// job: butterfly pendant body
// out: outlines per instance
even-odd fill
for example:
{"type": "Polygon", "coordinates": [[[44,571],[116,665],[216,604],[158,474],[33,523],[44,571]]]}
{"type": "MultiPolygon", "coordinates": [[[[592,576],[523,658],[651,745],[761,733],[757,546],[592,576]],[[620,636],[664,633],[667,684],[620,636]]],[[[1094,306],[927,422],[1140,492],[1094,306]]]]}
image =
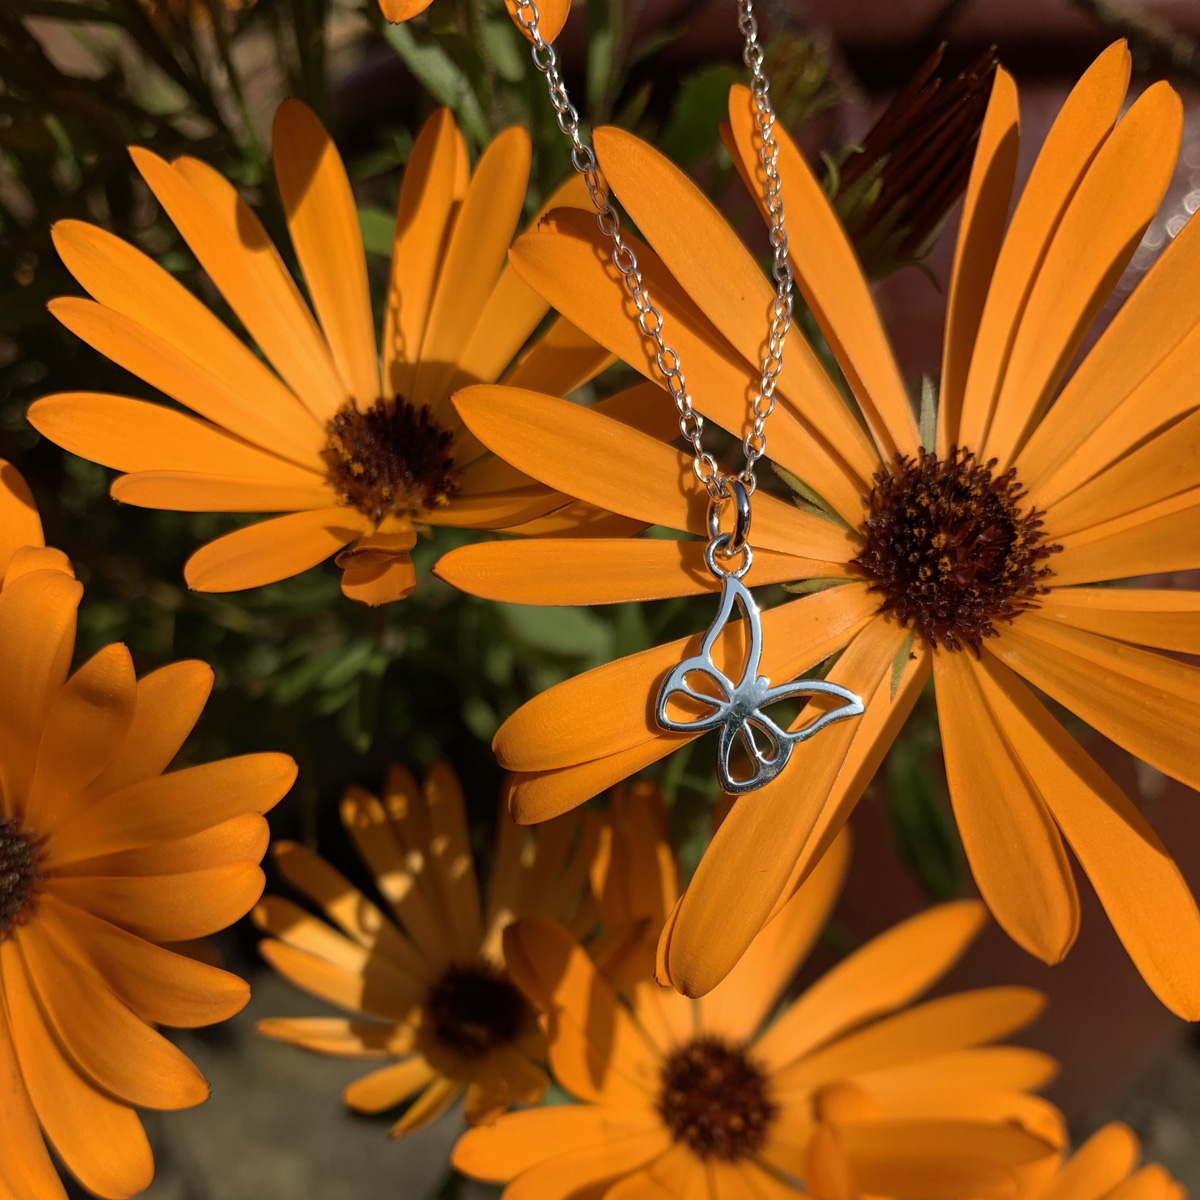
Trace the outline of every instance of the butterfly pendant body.
{"type": "Polygon", "coordinates": [[[683,660],[667,676],[658,693],[655,711],[657,723],[667,731],[695,734],[719,729],[717,769],[723,791],[737,796],[758,789],[778,777],[787,764],[794,747],[835,722],[864,713],[862,699],[842,686],[818,680],[771,686],[767,677],[758,674],[762,648],[762,632],[759,608],[745,585],[734,574],[723,574],[721,603],[716,617],[704,635],[698,654],[683,660]],[[729,621],[735,606],[742,610],[748,637],[748,651],[740,680],[735,684],[715,663],[711,653],[729,621]],[[767,706],[792,697],[834,696],[844,702],[796,731],[785,730],[765,712],[767,706]],[[678,720],[667,714],[671,700],[685,699],[712,711],[698,717],[678,720]],[[750,764],[750,775],[735,779],[730,760],[739,742],[750,764]],[[712,690],[700,691],[689,684],[689,676],[701,676],[712,690]]]}

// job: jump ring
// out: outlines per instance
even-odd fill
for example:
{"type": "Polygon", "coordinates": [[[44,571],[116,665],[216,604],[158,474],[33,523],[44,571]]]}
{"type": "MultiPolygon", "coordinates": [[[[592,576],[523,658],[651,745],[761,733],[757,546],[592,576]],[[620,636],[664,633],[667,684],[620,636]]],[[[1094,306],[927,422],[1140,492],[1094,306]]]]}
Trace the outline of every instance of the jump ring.
{"type": "Polygon", "coordinates": [[[742,548],[743,562],[736,569],[728,569],[718,564],[716,556],[718,552],[727,557],[735,557],[736,553],[729,550],[731,535],[727,533],[719,535],[711,540],[706,548],[705,559],[710,571],[718,578],[729,576],[740,580],[750,569],[753,559],[752,547],[747,543],[742,548]]]}

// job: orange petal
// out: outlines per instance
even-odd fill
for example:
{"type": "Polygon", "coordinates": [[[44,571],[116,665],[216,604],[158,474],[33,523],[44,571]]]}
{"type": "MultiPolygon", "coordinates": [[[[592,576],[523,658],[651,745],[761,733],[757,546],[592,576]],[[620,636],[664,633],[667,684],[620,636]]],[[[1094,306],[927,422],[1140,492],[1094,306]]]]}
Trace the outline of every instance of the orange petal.
{"type": "Polygon", "coordinates": [[[173,1111],[194,1106],[208,1099],[209,1089],[202,1075],[179,1050],[128,1009],[71,947],[71,935],[48,914],[19,933],[18,941],[26,973],[47,1024],[81,1075],[96,1087],[131,1105],[173,1111]]]}
{"type": "Polygon", "coordinates": [[[0,693],[0,790],[6,813],[20,815],[34,770],[44,722],[65,680],[74,648],[76,610],[82,595],[82,585],[60,571],[42,570],[21,577],[0,592],[0,677],[6,681],[0,693]]]}
{"type": "Polygon", "coordinates": [[[327,420],[347,398],[346,386],[335,366],[327,343],[271,240],[248,205],[220,175],[196,159],[185,158],[171,165],[143,148],[131,148],[131,158],[155,196],[249,334],[296,395],[321,423],[327,420]]]}
{"type": "MultiPolygon", "coordinates": [[[[739,1043],[749,1041],[778,1002],[786,986],[796,974],[827,922],[842,888],[850,856],[850,835],[844,831],[783,909],[758,934],[733,970],[700,1002],[702,1028],[739,1043]]],[[[757,1046],[754,1055],[763,1053],[757,1046]]]]}
{"type": "MultiPolygon", "coordinates": [[[[691,457],[600,412],[557,398],[501,386],[481,385],[458,392],[454,403],[470,430],[503,459],[552,488],[638,520],[696,533],[705,532],[709,494],[691,470],[691,457]],[[636,475],[639,487],[630,489],[625,482],[636,475]]],[[[752,544],[824,561],[847,561],[858,552],[857,538],[825,520],[803,513],[788,503],[762,494],[757,497],[752,544]]]]}
{"type": "Polygon", "coordinates": [[[1190,654],[1200,654],[1200,593],[1175,589],[1154,589],[1069,587],[1052,589],[1040,606],[1039,615],[1075,628],[1120,641],[1190,654]]]}
{"type": "Polygon", "coordinates": [[[3,981],[8,1018],[22,1076],[44,1132],[70,1171],[87,1189],[104,1197],[129,1197],[149,1186],[153,1176],[153,1160],[149,1143],[133,1108],[114,1100],[82,1078],[63,1053],[46,1024],[25,974],[16,939],[0,944],[0,977],[3,981]]]}
{"type": "Polygon", "coordinates": [[[394,970],[385,975],[385,985],[379,986],[374,969],[353,970],[319,955],[281,941],[266,940],[259,943],[259,952],[271,966],[294,985],[335,1006],[384,1020],[403,1023],[412,1020],[418,1010],[414,986],[402,980],[394,970]]]}
{"type": "MultiPolygon", "coordinates": [[[[789,248],[797,285],[817,321],[859,403],[882,458],[889,459],[897,452],[915,454],[920,441],[912,408],[859,261],[837,215],[798,147],[781,126],[777,126],[778,168],[785,218],[791,228],[805,230],[805,236],[790,239],[789,248]]],[[[760,159],[760,140],[756,132],[755,107],[749,88],[739,84],[730,89],[728,108],[732,137],[738,151],[734,160],[760,210],[765,210],[765,186],[760,159]]]]}
{"type": "Polygon", "coordinates": [[[1059,541],[1063,551],[1053,559],[1054,583],[1059,586],[1189,570],[1200,564],[1197,511],[1200,506],[1200,488],[1195,488],[1100,525],[1063,536],[1059,541]]]}
{"type": "Polygon", "coordinates": [[[33,546],[22,546],[13,553],[1,582],[11,583],[22,576],[37,571],[56,571],[74,579],[74,570],[68,557],[61,551],[53,547],[33,546]]]}
{"type": "Polygon", "coordinates": [[[170,876],[91,876],[55,877],[53,884],[54,894],[63,901],[150,940],[166,942],[205,937],[222,930],[249,912],[263,892],[264,875],[256,864],[245,863],[170,876]]]}
{"type": "Polygon", "coordinates": [[[977,449],[984,443],[1017,332],[1046,251],[1079,182],[1117,120],[1129,81],[1130,57],[1124,42],[1116,42],[1098,57],[1072,90],[1044,142],[1017,205],[995,267],[975,341],[962,406],[958,443],[977,449]]]}
{"type": "Polygon", "coordinates": [[[333,1056],[363,1059],[383,1058],[388,1056],[390,1042],[400,1027],[374,1023],[352,1021],[342,1018],[315,1017],[311,1018],[263,1018],[255,1023],[255,1032],[259,1035],[284,1042],[314,1052],[333,1056]]]}
{"type": "MultiPolygon", "coordinates": [[[[564,537],[513,542],[482,542],[452,550],[436,563],[435,574],[458,589],[488,599],[535,605],[571,605],[612,603],[714,593],[718,586],[705,564],[705,543],[659,539],[601,538],[572,539],[564,537]]],[[[758,550],[745,581],[749,587],[782,582],[819,571],[824,578],[846,577],[849,568],[839,563],[813,564],[776,551],[758,550]]]]}
{"type": "Polygon", "coordinates": [[[532,1168],[516,1178],[505,1190],[506,1200],[555,1200],[560,1197],[593,1194],[610,1194],[604,1184],[612,1184],[656,1159],[671,1146],[671,1136],[663,1126],[655,1130],[608,1142],[604,1145],[562,1154],[532,1168]]]}
{"type": "Polygon", "coordinates": [[[21,474],[6,460],[0,459],[0,579],[2,579],[15,552],[22,547],[40,547],[44,545],[42,528],[33,495],[21,474]]]}
{"type": "Polygon", "coordinates": [[[646,524],[613,514],[582,501],[573,501],[545,515],[497,530],[520,537],[535,537],[584,536],[598,538],[632,538],[646,529],[646,524]]]}
{"type": "Polygon", "coordinates": [[[661,1065],[609,983],[599,974],[589,956],[560,924],[541,918],[528,916],[504,931],[505,957],[512,980],[548,1018],[547,1031],[551,1067],[560,1083],[579,1098],[595,1103],[619,1103],[648,1107],[659,1085],[661,1065]]]}
{"type": "Polygon", "coordinates": [[[66,1193],[43,1142],[37,1118],[18,1068],[7,1020],[0,1022],[0,1093],[6,1100],[0,1107],[0,1137],[6,1153],[0,1158],[0,1189],[19,1200],[43,1200],[67,1200],[66,1193]]]}
{"type": "MultiPolygon", "coordinates": [[[[635,223],[690,298],[747,362],[760,363],[775,291],[725,217],[684,173],[646,142],[615,126],[595,130],[595,147],[603,172],[635,223]]],[[[779,391],[830,444],[831,451],[845,461],[860,484],[867,485],[878,465],[878,455],[798,328],[793,328],[785,345],[779,391]]],[[[745,420],[736,428],[744,432],[745,420]]]]}
{"type": "MultiPolygon", "coordinates": [[[[588,213],[559,210],[545,219],[536,230],[516,240],[509,260],[522,279],[551,302],[556,310],[652,382],[664,381],[650,342],[631,318],[626,290],[611,262],[611,246],[588,213]]],[[[749,389],[757,385],[761,363],[742,358],[689,298],[655,253],[628,233],[623,238],[635,251],[647,290],[664,319],[664,332],[684,367],[688,388],[696,410],[741,437],[747,421],[749,389]]],[[[771,457],[800,476],[847,520],[857,524],[862,514],[862,484],[855,473],[832,454],[822,432],[802,420],[797,403],[782,402],[771,419],[771,457]]],[[[764,309],[761,337],[767,333],[767,318],[764,309]]]]}
{"type": "Polygon", "coordinates": [[[943,1197],[948,1200],[1014,1195],[1022,1176],[1019,1169],[1046,1157],[1053,1149],[1045,1141],[1014,1125],[965,1120],[928,1121],[885,1120],[840,1126],[839,1137],[854,1177],[864,1193],[943,1197]]]}
{"type": "Polygon", "coordinates": [[[354,563],[344,567],[341,586],[343,593],[350,599],[374,607],[399,601],[412,594],[416,586],[415,568],[409,555],[401,555],[380,563],[354,563]]]}
{"type": "Polygon", "coordinates": [[[948,296],[938,408],[937,454],[944,459],[959,439],[959,422],[968,372],[989,289],[1002,245],[1015,174],[1020,137],[1017,91],[1011,74],[997,66],[971,169],[957,237],[948,296]]]}
{"type": "Polygon", "coordinates": [[[360,534],[367,520],[351,508],[339,507],[307,511],[274,518],[244,527],[214,540],[195,552],[185,565],[185,580],[193,590],[216,592],[235,591],[263,585],[296,575],[323,561],[360,534]]]}
{"type": "Polygon", "coordinates": [[[385,19],[394,23],[401,23],[425,11],[433,0],[380,0],[380,6],[385,19]]]}
{"type": "Polygon", "coordinates": [[[48,849],[48,863],[54,867],[83,858],[115,853],[162,841],[186,838],[241,815],[266,813],[290,790],[298,769],[290,756],[276,753],[256,753],[225,759],[184,769],[136,783],[107,796],[60,824],[48,849]]]}
{"type": "Polygon", "coordinates": [[[1151,86],[1137,99],[1098,152],[1071,199],[1047,249],[1015,336],[981,459],[996,457],[1009,464],[1052,398],[1082,338],[1128,262],[1161,201],[1173,174],[1182,132],[1182,103],[1166,82],[1151,86]]]}
{"type": "Polygon", "coordinates": [[[1013,1092],[1041,1089],[1054,1079],[1058,1072],[1058,1064],[1045,1053],[1014,1046],[992,1046],[952,1052],[897,1067],[861,1074],[855,1079],[874,1099],[877,1105],[886,1107],[892,1093],[902,1100],[913,1093],[933,1095],[951,1088],[982,1089],[1013,1092]]]}
{"type": "Polygon", "coordinates": [[[444,1076],[437,1076],[425,1089],[391,1128],[388,1134],[390,1140],[405,1136],[427,1125],[442,1115],[462,1094],[463,1088],[461,1084],[444,1076]]]}
{"type": "Polygon", "coordinates": [[[320,453],[326,442],[325,431],[290,394],[270,405],[275,393],[268,391],[265,404],[262,391],[246,394],[217,376],[207,365],[121,313],[82,298],[66,297],[50,301],[50,311],[59,321],[94,349],[217,426],[270,452],[316,471],[322,468],[320,453]]]}
{"type": "Polygon", "coordinates": [[[380,392],[374,329],[363,245],[355,203],[341,158],[318,117],[300,101],[288,98],[277,108],[272,129],[272,157],[294,249],[334,361],[350,395],[364,408],[375,402],[380,392]]]}
{"type": "Polygon", "coordinates": [[[1148,823],[1124,794],[1053,717],[1021,681],[990,656],[982,663],[987,702],[1003,725],[1023,767],[1049,807],[1093,885],[1115,929],[1146,982],[1165,1005],[1186,1020],[1200,1019],[1200,911],[1180,871],[1148,823]]]}
{"type": "Polygon", "coordinates": [[[1125,645],[1026,613],[987,650],[1023,677],[1123,748],[1190,786],[1200,786],[1200,775],[1194,751],[1200,723],[1200,670],[1164,656],[1125,645]]]}
{"type": "Polygon", "coordinates": [[[212,669],[205,663],[193,660],[169,664],[137,680],[133,721],[109,765],[93,782],[87,794],[93,797],[107,794],[161,774],[173,760],[195,724],[208,699],[214,678],[212,669]]]}
{"type": "Polygon", "coordinates": [[[469,958],[477,953],[483,937],[482,912],[469,831],[467,825],[465,799],[457,776],[445,762],[439,762],[431,768],[422,785],[430,826],[430,862],[445,902],[457,955],[469,958]]]}
{"type": "Polygon", "coordinates": [[[1137,1137],[1127,1126],[1114,1121],[1100,1129],[1085,1142],[1055,1176],[1045,1194],[1048,1200],[1072,1200],[1076,1196],[1106,1196],[1135,1169],[1140,1157],[1140,1148],[1137,1137]]]}
{"type": "Polygon", "coordinates": [[[126,397],[99,393],[80,392],[55,394],[34,402],[26,416],[38,431],[70,452],[122,471],[181,471],[208,475],[241,476],[253,480],[311,487],[322,482],[316,472],[286,461],[226,433],[210,423],[158,405],[126,397]]]}
{"type": "Polygon", "coordinates": [[[434,968],[441,968],[452,956],[449,941],[448,917],[429,877],[431,865],[428,861],[428,838],[405,845],[380,801],[356,786],[346,790],[341,806],[341,819],[380,890],[408,935],[434,968]]]}
{"type": "Polygon", "coordinates": [[[860,1024],[903,1007],[929,989],[957,962],[980,930],[986,913],[978,902],[966,900],[938,906],[902,922],[855,951],[813,984],[769,1027],[755,1045],[755,1052],[772,1072],[797,1061],[812,1050],[860,1024]]]}
{"type": "Polygon", "coordinates": [[[519,220],[527,188],[531,156],[530,136],[521,126],[512,126],[495,137],[480,156],[456,215],[444,251],[422,339],[418,365],[410,399],[414,403],[435,405],[445,397],[447,385],[497,282],[519,220]]]}
{"type": "MultiPolygon", "coordinates": [[[[387,394],[410,397],[431,299],[442,259],[447,231],[454,213],[459,134],[449,109],[441,107],[426,121],[414,143],[403,177],[397,211],[383,339],[383,378],[387,394]]],[[[408,15],[392,15],[387,8],[398,9],[397,0],[388,0],[383,11],[389,20],[401,21],[427,6],[427,0],[420,0],[408,15]]]]}
{"type": "Polygon", "coordinates": [[[57,826],[63,813],[74,807],[77,795],[105,769],[131,725],[135,705],[136,683],[132,659],[124,645],[117,643],[100,650],[72,676],[58,693],[47,715],[38,752],[37,762],[26,801],[26,818],[39,830],[57,826]]]}
{"type": "MultiPolygon", "coordinates": [[[[623,751],[649,741],[664,742],[663,755],[689,735],[664,735],[652,712],[661,675],[699,648],[699,634],[620,659],[567,680],[529,701],[501,726],[492,745],[503,767],[520,771],[544,770],[574,765],[623,751]],[[613,705],[612,697],[621,695],[631,702],[613,705]]],[[[862,584],[850,584],[787,602],[762,614],[763,654],[759,670],[774,682],[782,684],[809,670],[845,644],[869,618],[876,603],[862,584]]],[[[730,621],[714,650],[714,662],[732,678],[738,673],[744,656],[741,622],[730,621]]]]}
{"type": "Polygon", "coordinates": [[[249,1000],[249,988],[239,977],[153,944],[87,912],[61,903],[51,888],[39,898],[39,903],[67,932],[115,994],[136,1013],[149,1023],[189,1028],[213,1025],[239,1012],[249,1000]]]}
{"type": "MultiPolygon", "coordinates": [[[[834,726],[795,748],[787,770],[752,796],[739,801],[714,835],[678,910],[673,926],[664,933],[670,982],[687,995],[704,995],[726,976],[773,913],[792,876],[793,867],[824,806],[856,734],[858,717],[834,726]]],[[[855,635],[826,678],[846,687],[859,696],[872,696],[881,677],[888,671],[905,637],[904,630],[882,618],[855,627],[855,635]]]]}
{"type": "Polygon", "coordinates": [[[557,1105],[508,1114],[492,1125],[468,1130],[454,1146],[451,1160],[456,1169],[474,1178],[497,1182],[506,1182],[556,1156],[594,1147],[602,1147],[613,1141],[652,1131],[658,1122],[657,1115],[646,1111],[586,1105],[557,1105]]]}
{"type": "Polygon", "coordinates": [[[80,859],[66,866],[55,866],[55,875],[162,875],[194,871],[243,863],[260,864],[270,842],[270,829],[264,817],[247,813],[186,837],[153,843],[107,854],[80,859]]]}
{"type": "Polygon", "coordinates": [[[514,364],[503,380],[506,385],[533,390],[556,396],[566,396],[598,375],[615,361],[615,356],[564,318],[559,316],[514,364]]]}
{"type": "Polygon", "coordinates": [[[1018,456],[1018,469],[1038,508],[1054,503],[1172,420],[1196,408],[1197,398],[1193,385],[1200,342],[1200,300],[1193,285],[1200,253],[1200,222],[1189,222],[1170,240],[1133,293],[1114,316],[1018,456]]]}
{"type": "Polygon", "coordinates": [[[406,974],[414,976],[430,984],[435,980],[429,965],[412,944],[379,909],[337,871],[312,851],[296,843],[284,841],[274,843],[273,852],[275,865],[285,880],[320,908],[329,920],[369,951],[386,959],[406,974]]]}
{"type": "Polygon", "coordinates": [[[873,695],[866,699],[866,711],[859,719],[848,751],[825,804],[772,914],[779,910],[827,851],[869,783],[876,775],[888,750],[920,696],[931,671],[931,652],[918,642],[914,646],[895,684],[889,671],[880,679],[873,695]]]}
{"type": "Polygon", "coordinates": [[[804,1166],[804,1176],[809,1193],[816,1200],[857,1200],[860,1192],[836,1133],[830,1125],[822,1123],[817,1126],[805,1151],[804,1166]]]}
{"type": "Polygon", "coordinates": [[[852,1076],[994,1041],[1028,1025],[1044,1007],[1044,997],[1032,989],[1021,987],[992,987],[950,995],[926,1002],[861,1029],[776,1071],[772,1077],[779,1096],[808,1094],[825,1085],[852,1076]]]}
{"type": "Polygon", "coordinates": [[[1079,902],[1069,861],[1043,793],[1022,765],[1001,715],[991,707],[982,669],[964,652],[941,651],[933,656],[938,709],[950,796],[968,860],[983,898],[1005,931],[1028,952],[1052,964],[1064,958],[1079,930],[1079,902]]]}
{"type": "Polygon", "coordinates": [[[375,1071],[347,1085],[343,1093],[345,1104],[356,1112],[372,1114],[382,1113],[398,1105],[429,1084],[439,1073],[425,1058],[414,1056],[375,1071]]]}
{"type": "MultiPolygon", "coordinates": [[[[538,32],[547,43],[555,41],[561,32],[569,15],[571,0],[540,0],[537,6],[538,16],[538,32]]],[[[507,9],[516,24],[516,14],[518,10],[518,0],[504,0],[507,9]]],[[[529,34],[517,23],[520,30],[527,40],[532,40],[529,34]]]]}
{"type": "MultiPolygon", "coordinates": [[[[297,397],[309,400],[324,378],[332,385],[336,378],[312,318],[295,295],[316,349],[324,358],[326,376],[315,370],[305,377],[300,359],[286,378],[308,390],[292,391],[199,300],[146,254],[104,230],[75,220],[63,220],[53,226],[54,245],[70,271],[93,298],[108,309],[121,314],[244,399],[254,397],[254,407],[268,413],[279,425],[321,429],[297,397]]],[[[158,159],[152,166],[186,210],[189,227],[201,230],[208,264],[272,258],[285,287],[295,290],[262,227],[236,191],[209,166],[186,158],[177,164],[175,175],[158,159]],[[217,207],[206,206],[179,176],[207,186],[217,207]],[[223,213],[233,236],[221,241],[219,219],[223,213]]],[[[255,306],[249,313],[259,329],[275,333],[261,343],[265,348],[297,340],[303,330],[285,327],[286,316],[269,323],[269,308],[255,306]]],[[[221,277],[244,291],[249,282],[244,271],[221,277]]]]}
{"type": "Polygon", "coordinates": [[[114,499],[131,505],[165,510],[199,512],[210,511],[260,513],[326,509],[337,505],[337,494],[329,485],[315,481],[308,484],[249,479],[185,471],[138,471],[120,477],[113,482],[111,492],[114,499]]]}

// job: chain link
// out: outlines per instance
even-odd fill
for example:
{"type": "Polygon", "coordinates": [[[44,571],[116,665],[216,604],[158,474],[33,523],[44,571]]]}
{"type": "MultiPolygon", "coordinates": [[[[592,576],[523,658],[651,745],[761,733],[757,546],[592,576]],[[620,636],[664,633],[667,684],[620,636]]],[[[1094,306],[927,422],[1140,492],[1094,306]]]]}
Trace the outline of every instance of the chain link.
{"type": "Polygon", "coordinates": [[[532,42],[532,60],[545,78],[559,128],[572,141],[571,160],[575,170],[584,178],[601,230],[613,243],[611,258],[635,306],[639,329],[655,344],[656,360],[680,415],[679,428],[694,450],[693,470],[715,503],[731,498],[733,478],[741,482],[750,496],[756,488],[754,467],[766,450],[765,424],[774,409],[776,384],[782,367],[783,348],[793,318],[792,278],[777,165],[778,147],[774,137],[775,114],[772,107],[752,0],[738,0],[738,26],[745,40],[743,59],[751,73],[756,127],[761,143],[761,162],[766,181],[765,198],[769,219],[776,293],[759,386],[752,408],[753,424],[743,443],[746,467],[736,476],[723,475],[713,456],[702,447],[704,421],[693,405],[678,355],[663,339],[663,316],[650,300],[633,248],[623,238],[618,215],[599,170],[594,151],[579,132],[579,114],[569,98],[553,45],[542,38],[539,29],[539,12],[535,0],[517,0],[514,18],[532,42]]]}

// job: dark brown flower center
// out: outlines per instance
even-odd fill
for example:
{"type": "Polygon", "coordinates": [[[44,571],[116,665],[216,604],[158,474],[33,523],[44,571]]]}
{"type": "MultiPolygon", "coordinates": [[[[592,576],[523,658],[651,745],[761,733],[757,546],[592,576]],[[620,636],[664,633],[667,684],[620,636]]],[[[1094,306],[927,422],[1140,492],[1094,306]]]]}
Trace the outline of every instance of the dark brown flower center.
{"type": "Polygon", "coordinates": [[[481,1058],[497,1047],[515,1041],[526,1022],[528,1010],[522,995],[502,971],[484,962],[466,966],[454,965],[447,969],[429,993],[427,1009],[434,1034],[439,1042],[468,1059],[481,1058]]]}
{"type": "Polygon", "coordinates": [[[684,1143],[699,1157],[735,1161],[753,1155],[763,1147],[770,1124],[778,1113],[778,1106],[769,1099],[766,1076],[742,1049],[712,1037],[699,1037],[673,1053],[664,1064],[658,1110],[676,1141],[684,1143]]]}
{"type": "Polygon", "coordinates": [[[461,484],[453,459],[453,435],[434,421],[427,406],[417,407],[399,398],[379,401],[362,411],[351,402],[338,411],[327,424],[328,440],[322,455],[328,467],[328,476],[341,502],[354,507],[376,522],[391,514],[415,515],[445,505],[461,484]]]}
{"type": "Polygon", "coordinates": [[[1025,494],[1013,468],[994,476],[995,459],[981,465],[970,451],[954,448],[944,461],[922,450],[916,459],[897,454],[892,470],[876,473],[866,526],[866,547],[855,561],[872,579],[871,590],[882,594],[881,611],[890,611],[903,623],[912,626],[931,645],[958,651],[969,645],[978,655],[983,639],[996,635],[996,621],[1011,622],[1020,612],[1039,606],[1038,597],[1049,591],[1043,582],[1053,571],[1043,563],[1061,547],[1044,542],[1041,511],[1019,506],[1025,494]]]}
{"type": "Polygon", "coordinates": [[[40,856],[40,841],[28,830],[22,828],[13,818],[0,818],[0,942],[9,936],[15,927],[28,921],[34,912],[35,902],[43,878],[38,868],[40,856]]]}

